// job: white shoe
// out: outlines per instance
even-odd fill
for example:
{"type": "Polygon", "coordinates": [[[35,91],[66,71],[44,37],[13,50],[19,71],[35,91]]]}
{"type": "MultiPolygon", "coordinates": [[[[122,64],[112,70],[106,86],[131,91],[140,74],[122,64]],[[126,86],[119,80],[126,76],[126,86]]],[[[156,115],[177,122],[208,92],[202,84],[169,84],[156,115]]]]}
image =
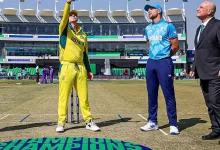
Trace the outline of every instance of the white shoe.
{"type": "Polygon", "coordinates": [[[158,130],[158,125],[151,121],[149,121],[146,125],[140,128],[141,131],[147,131],[154,130],[158,130]]]}
{"type": "Polygon", "coordinates": [[[91,119],[86,125],[86,129],[94,131],[100,131],[100,129],[91,119]]]}
{"type": "Polygon", "coordinates": [[[58,132],[64,132],[64,125],[62,124],[58,124],[58,126],[56,128],[56,132],[60,133],[58,132]]]}
{"type": "Polygon", "coordinates": [[[178,128],[174,126],[170,126],[170,133],[171,135],[175,135],[179,134],[179,132],[178,128]]]}

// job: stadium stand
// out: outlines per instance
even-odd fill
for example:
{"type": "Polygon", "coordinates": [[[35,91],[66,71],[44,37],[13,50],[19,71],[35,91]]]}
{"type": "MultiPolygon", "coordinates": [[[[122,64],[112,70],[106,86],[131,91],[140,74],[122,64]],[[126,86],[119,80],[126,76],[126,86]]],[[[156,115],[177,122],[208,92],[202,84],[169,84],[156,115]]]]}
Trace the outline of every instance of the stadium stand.
{"type": "MultiPolygon", "coordinates": [[[[25,71],[30,73],[30,75],[35,75],[36,73],[36,68],[25,68],[25,71]]],[[[39,68],[39,72],[41,76],[42,74],[42,72],[43,68],[39,68]]]]}
{"type": "Polygon", "coordinates": [[[0,15],[0,22],[5,22],[5,20],[4,20],[2,15],[0,15]]]}
{"type": "Polygon", "coordinates": [[[178,73],[183,72],[183,69],[174,69],[174,74],[178,73]]]}
{"type": "Polygon", "coordinates": [[[78,10],[78,18],[81,23],[94,23],[94,19],[91,17],[89,16],[91,16],[88,10],[78,10]]]}
{"type": "Polygon", "coordinates": [[[22,69],[20,68],[14,68],[12,69],[5,69],[7,73],[10,71],[12,71],[14,75],[19,74],[17,73],[21,73],[22,69]]]}
{"type": "Polygon", "coordinates": [[[132,23],[128,20],[127,16],[127,12],[123,10],[115,10],[112,12],[112,16],[116,22],[117,23],[132,23]]]}
{"type": "Polygon", "coordinates": [[[36,10],[30,9],[26,9],[22,11],[21,10],[21,15],[26,21],[27,22],[38,23],[43,22],[35,15],[37,15],[36,12],[36,10]]]}
{"type": "Polygon", "coordinates": [[[4,8],[3,11],[2,11],[5,18],[7,22],[24,22],[21,18],[21,17],[17,15],[17,9],[11,8],[4,8]]]}
{"type": "Polygon", "coordinates": [[[54,16],[54,11],[52,10],[47,9],[40,11],[40,16],[45,22],[46,23],[58,23],[58,21],[54,16]]]}
{"type": "Polygon", "coordinates": [[[112,23],[108,16],[108,11],[104,10],[96,10],[94,13],[94,17],[96,18],[99,23],[112,23]]]}
{"type": "Polygon", "coordinates": [[[130,14],[131,15],[131,19],[132,17],[134,21],[136,23],[143,23],[150,22],[146,19],[145,14],[145,12],[143,10],[139,9],[134,9],[136,10],[132,10],[130,14]]]}
{"type": "Polygon", "coordinates": [[[182,14],[182,10],[181,9],[173,8],[174,9],[169,9],[167,12],[168,21],[171,22],[184,22],[185,20],[183,15],[182,14]]]}
{"type": "MultiPolygon", "coordinates": [[[[118,75],[123,75],[123,73],[126,68],[114,68],[112,69],[113,75],[120,76],[118,75]]],[[[128,68],[128,73],[130,76],[130,68],[128,68]]]]}
{"type": "MultiPolygon", "coordinates": [[[[13,75],[17,75],[17,74],[22,72],[22,68],[17,68],[7,69],[8,68],[4,69],[6,72],[6,74],[11,71],[12,71],[13,75]]],[[[35,75],[36,73],[36,68],[25,68],[23,69],[27,72],[25,73],[30,73],[30,75],[35,75]]],[[[42,74],[42,72],[43,68],[39,68],[39,72],[41,76],[42,74]]]]}
{"type": "MultiPolygon", "coordinates": [[[[108,72],[106,75],[111,75],[111,73],[119,77],[125,68],[129,68],[129,61],[133,60],[136,61],[137,66],[130,66],[130,69],[134,69],[136,73],[145,74],[145,64],[147,63],[149,52],[146,45],[146,39],[144,35],[144,29],[150,22],[146,12],[143,10],[135,9],[129,12],[122,10],[109,11],[105,10],[96,10],[91,12],[87,10],[78,10],[79,25],[82,26],[83,32],[86,32],[88,36],[89,48],[89,54],[90,60],[95,60],[93,70],[94,74],[100,74],[108,72]],[[97,63],[96,60],[110,60],[97,63]],[[113,63],[113,59],[120,60],[116,63],[113,63]],[[110,68],[115,68],[110,72],[110,68]]],[[[37,60],[58,60],[59,50],[59,44],[58,27],[63,15],[63,10],[59,11],[55,11],[46,9],[38,12],[32,9],[25,9],[20,12],[13,8],[5,8],[0,15],[0,22],[2,26],[1,32],[0,51],[0,65],[6,68],[12,68],[17,66],[16,64],[23,69],[26,67],[26,71],[30,72],[31,76],[35,74],[35,68],[30,68],[36,65],[37,60]]],[[[184,55],[186,50],[185,17],[183,14],[181,9],[168,9],[164,17],[167,21],[171,22],[176,28],[180,45],[180,50],[173,58],[175,73],[181,72],[186,62],[186,55],[184,55]]],[[[13,70],[15,73],[19,70],[13,70]]]]}

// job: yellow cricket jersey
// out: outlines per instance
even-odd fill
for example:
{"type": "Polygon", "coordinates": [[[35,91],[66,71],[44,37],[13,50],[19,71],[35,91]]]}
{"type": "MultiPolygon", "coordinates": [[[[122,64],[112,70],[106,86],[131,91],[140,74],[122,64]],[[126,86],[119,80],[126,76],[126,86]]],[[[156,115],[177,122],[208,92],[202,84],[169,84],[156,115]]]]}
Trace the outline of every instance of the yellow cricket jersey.
{"type": "Polygon", "coordinates": [[[60,62],[64,61],[72,63],[84,63],[86,68],[88,72],[91,72],[88,56],[88,43],[86,34],[83,31],[82,33],[82,28],[79,26],[77,26],[77,32],[74,31],[71,24],[69,22],[70,4],[66,3],[64,9],[63,17],[59,26],[59,34],[60,38],[59,45],[60,51],[59,58],[60,62]]]}

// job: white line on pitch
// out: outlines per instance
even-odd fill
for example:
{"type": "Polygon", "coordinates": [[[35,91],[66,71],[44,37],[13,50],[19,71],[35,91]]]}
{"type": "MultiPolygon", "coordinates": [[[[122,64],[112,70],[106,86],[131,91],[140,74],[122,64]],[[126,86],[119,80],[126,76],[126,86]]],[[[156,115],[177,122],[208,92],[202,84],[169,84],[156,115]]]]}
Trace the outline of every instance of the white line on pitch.
{"type": "Polygon", "coordinates": [[[1,120],[9,116],[11,114],[8,114],[3,117],[1,118],[0,119],[1,120]]]}
{"type": "Polygon", "coordinates": [[[161,129],[158,130],[164,134],[165,135],[169,135],[161,129]]]}
{"type": "Polygon", "coordinates": [[[147,119],[140,114],[138,114],[140,117],[147,121],[149,121],[147,119]]]}
{"type": "MultiPolygon", "coordinates": [[[[149,121],[147,119],[140,114],[136,114],[146,121],[149,121]]],[[[161,129],[158,130],[164,134],[165,135],[169,135],[161,129]]]]}

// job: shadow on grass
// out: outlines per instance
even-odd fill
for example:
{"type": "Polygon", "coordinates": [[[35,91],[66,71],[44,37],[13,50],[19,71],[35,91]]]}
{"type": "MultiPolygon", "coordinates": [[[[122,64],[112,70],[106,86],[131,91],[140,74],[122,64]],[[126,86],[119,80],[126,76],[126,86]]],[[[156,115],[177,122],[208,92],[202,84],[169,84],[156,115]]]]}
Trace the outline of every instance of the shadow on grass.
{"type": "Polygon", "coordinates": [[[34,123],[22,125],[19,125],[7,127],[0,129],[0,132],[10,131],[17,130],[24,130],[25,129],[38,127],[45,126],[53,126],[57,123],[53,122],[44,122],[40,123],[34,123]]]}
{"type": "MultiPolygon", "coordinates": [[[[178,123],[179,132],[180,131],[182,131],[186,129],[194,126],[200,123],[205,123],[208,121],[202,120],[200,119],[202,118],[191,118],[187,119],[180,119],[178,123]]],[[[158,127],[161,129],[169,127],[169,124],[167,124],[165,125],[158,127]]]]}
{"type": "MultiPolygon", "coordinates": [[[[133,118],[123,118],[123,120],[121,119],[110,120],[102,122],[96,123],[98,127],[99,125],[100,129],[102,127],[109,126],[120,123],[127,122],[140,122],[138,121],[129,121],[133,118]]],[[[65,131],[73,129],[84,128],[85,128],[85,124],[84,126],[74,126],[70,128],[65,129],[65,131]]]]}
{"type": "MultiPolygon", "coordinates": [[[[22,130],[32,128],[46,126],[53,126],[58,124],[55,122],[43,122],[41,123],[34,123],[22,125],[19,125],[7,127],[0,129],[0,132],[11,131],[18,130],[22,130]]],[[[112,125],[124,122],[140,122],[138,121],[129,121],[133,118],[123,118],[123,121],[122,119],[118,119],[106,121],[97,123],[97,124],[99,127],[103,127],[112,125]]],[[[72,125],[74,126],[70,128],[66,128],[65,131],[73,129],[84,128],[85,128],[85,125],[81,126],[76,126],[72,125]]]]}

